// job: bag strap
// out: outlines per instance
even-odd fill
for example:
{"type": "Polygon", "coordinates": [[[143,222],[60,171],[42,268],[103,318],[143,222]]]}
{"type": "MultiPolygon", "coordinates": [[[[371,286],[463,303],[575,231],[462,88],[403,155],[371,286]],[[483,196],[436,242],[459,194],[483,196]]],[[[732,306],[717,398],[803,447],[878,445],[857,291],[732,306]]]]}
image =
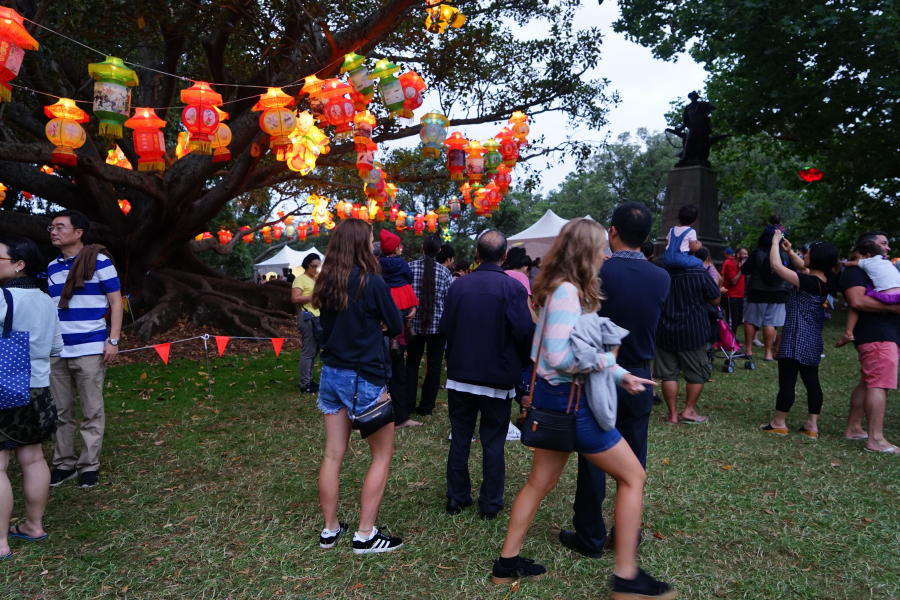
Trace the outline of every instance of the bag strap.
{"type": "Polygon", "coordinates": [[[573,396],[576,397],[575,411],[573,412],[577,413],[580,401],[581,389],[580,379],[576,376],[570,386],[570,391],[569,400],[566,411],[566,414],[568,414],[571,407],[573,396]],[[576,389],[577,391],[577,397],[576,394],[576,389]]]}
{"type": "Polygon", "coordinates": [[[541,331],[539,338],[539,343],[537,349],[536,361],[533,366],[533,371],[530,385],[527,405],[524,401],[521,408],[526,409],[531,407],[531,399],[533,395],[537,372],[540,359],[540,355],[544,331],[546,323],[546,315],[542,324],[541,331]]]}
{"type": "Polygon", "coordinates": [[[7,306],[4,324],[2,334],[2,338],[9,338],[12,329],[13,317],[13,298],[11,293],[7,288],[3,288],[3,293],[7,306]]]}

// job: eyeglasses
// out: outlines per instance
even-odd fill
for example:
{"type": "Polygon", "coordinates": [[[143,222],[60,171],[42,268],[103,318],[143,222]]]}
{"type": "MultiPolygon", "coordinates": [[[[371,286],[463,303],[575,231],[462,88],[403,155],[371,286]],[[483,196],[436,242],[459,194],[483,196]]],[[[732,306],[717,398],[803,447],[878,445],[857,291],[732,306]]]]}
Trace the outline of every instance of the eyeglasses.
{"type": "Polygon", "coordinates": [[[67,229],[74,228],[70,226],[61,225],[53,226],[52,225],[47,227],[47,231],[49,232],[53,232],[54,230],[58,232],[61,232],[67,229]]]}
{"type": "Polygon", "coordinates": [[[5,257],[0,257],[0,260],[4,260],[12,262],[14,262],[14,259],[5,257]]]}

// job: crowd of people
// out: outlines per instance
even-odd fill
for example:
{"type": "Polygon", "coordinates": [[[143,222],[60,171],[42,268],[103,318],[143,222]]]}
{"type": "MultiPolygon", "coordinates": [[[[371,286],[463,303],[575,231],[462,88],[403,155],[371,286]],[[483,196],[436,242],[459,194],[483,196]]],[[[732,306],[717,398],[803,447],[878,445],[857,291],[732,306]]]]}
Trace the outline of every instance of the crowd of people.
{"type": "MultiPolygon", "coordinates": [[[[676,590],[637,567],[650,419],[658,385],[669,424],[702,425],[711,420],[697,408],[710,374],[720,321],[731,333],[743,329],[745,343],[737,355],[755,369],[754,347],[762,348],[764,361],[779,361],[774,417],[760,428],[766,433],[786,437],[798,375],[807,390],[808,413],[797,433],[816,440],[823,397],[818,371],[824,350],[822,330],[839,289],[851,309],[841,344],[856,344],[862,375],[851,395],[845,438],[864,441],[867,452],[900,453],[882,434],[887,389],[896,389],[900,330],[900,271],[886,258],[890,250],[885,232],[866,232],[858,238],[851,261],[841,261],[833,244],[818,241],[795,253],[779,216],[771,217],[753,250],[725,248],[720,270],[695,230],[699,213],[693,205],[682,206],[660,257],[649,241],[654,216],[644,204],[630,202],[615,208],[608,229],[590,219],[575,219],[565,225],[546,256],[532,260],[522,248],[508,248],[505,234],[491,228],[477,238],[474,264],[457,258],[455,249],[434,235],[424,237],[416,259],[408,262],[400,238],[382,228],[377,239],[369,222],[347,218],[334,230],[325,258],[310,253],[291,283],[302,347],[298,369],[300,391],[316,395],[327,439],[318,480],[324,525],[318,542],[330,549],[352,530],[338,515],[341,466],[354,429],[367,440],[372,459],[360,493],[360,517],[351,540],[356,554],[391,552],[404,544],[375,525],[390,470],[396,429],[420,426],[435,410],[445,364],[450,436],[446,470],[446,513],[454,517],[475,504],[468,460],[477,425],[484,465],[476,504],[482,520],[494,520],[504,507],[505,446],[515,419],[515,436],[534,448],[531,473],[512,505],[507,535],[490,575],[496,584],[545,575],[545,567],[518,554],[542,500],[556,486],[571,453],[578,454],[572,528],[559,531],[559,544],[591,559],[600,557],[609,536],[616,552],[611,584],[613,598],[674,598],[676,590]],[[616,481],[615,529],[607,531],[602,515],[607,473],[616,481]],[[678,409],[680,376],[686,380],[682,406],[678,409]],[[314,381],[316,359],[321,361],[320,382],[314,381]]],[[[77,211],[62,211],[47,230],[60,255],[46,266],[35,243],[22,237],[0,236],[0,325],[13,332],[27,332],[30,385],[23,396],[0,392],[0,558],[11,557],[10,537],[32,542],[46,538],[41,522],[50,489],[76,477],[81,488],[97,486],[104,429],[103,389],[106,366],[115,359],[122,322],[122,300],[115,266],[101,244],[84,244],[91,223],[77,211]],[[22,466],[26,521],[9,527],[14,497],[5,471],[12,451],[22,466]],[[75,403],[81,404],[82,454],[74,455],[75,403]],[[41,444],[54,441],[52,472],[44,459],[41,444]]]]}

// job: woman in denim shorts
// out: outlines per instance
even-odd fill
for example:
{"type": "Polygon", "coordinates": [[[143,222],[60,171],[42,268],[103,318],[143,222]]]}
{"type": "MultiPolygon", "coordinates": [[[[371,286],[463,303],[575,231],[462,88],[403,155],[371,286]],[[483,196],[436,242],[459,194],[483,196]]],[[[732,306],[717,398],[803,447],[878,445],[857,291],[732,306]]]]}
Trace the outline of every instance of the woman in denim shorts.
{"type": "MultiPolygon", "coordinates": [[[[349,529],[348,525],[339,521],[337,511],[341,465],[349,443],[355,401],[355,414],[360,415],[376,403],[387,399],[386,386],[392,372],[387,339],[399,335],[402,329],[402,317],[394,302],[389,288],[380,276],[379,264],[373,253],[372,225],[357,219],[347,219],[336,228],[312,294],[311,304],[320,310],[322,333],[320,344],[322,367],[317,405],[324,415],[326,446],[319,477],[319,491],[325,526],[320,538],[320,547],[331,548],[349,529]]],[[[381,533],[374,525],[386,485],[393,452],[394,424],[391,423],[366,438],[373,458],[362,488],[359,527],[353,540],[353,549],[356,554],[388,552],[402,547],[402,540],[381,533]]]]}
{"type": "MultiPolygon", "coordinates": [[[[541,306],[531,353],[537,373],[531,401],[532,407],[564,411],[578,394],[580,374],[570,342],[571,333],[583,313],[596,312],[600,306],[600,284],[598,274],[606,253],[606,233],[601,225],[592,220],[574,219],[563,228],[547,255],[533,291],[535,301],[541,306]]],[[[615,553],[615,563],[611,594],[613,599],[654,598],[674,598],[676,593],[671,586],[636,568],[636,556],[641,522],[645,473],[637,457],[616,429],[602,430],[582,397],[580,410],[576,410],[575,451],[614,478],[617,483],[615,553]]],[[[557,485],[570,453],[535,448],[532,468],[527,482],[517,496],[512,508],[507,534],[500,557],[494,564],[491,577],[494,583],[503,584],[513,579],[539,578],[546,574],[546,568],[518,555],[542,499],[557,485]]],[[[617,365],[615,352],[598,352],[592,371],[611,370],[615,383],[633,394],[643,391],[645,385],[654,385],[652,381],[636,377],[617,365]]]]}

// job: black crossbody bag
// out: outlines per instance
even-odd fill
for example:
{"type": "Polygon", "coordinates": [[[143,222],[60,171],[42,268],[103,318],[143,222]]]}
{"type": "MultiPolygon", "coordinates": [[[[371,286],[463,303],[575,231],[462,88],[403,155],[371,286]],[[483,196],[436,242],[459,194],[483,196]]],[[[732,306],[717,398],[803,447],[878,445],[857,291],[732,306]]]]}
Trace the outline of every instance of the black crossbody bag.
{"type": "MultiPolygon", "coordinates": [[[[385,426],[394,421],[394,417],[392,405],[392,400],[388,391],[387,394],[387,400],[383,402],[377,402],[361,414],[357,414],[356,409],[358,392],[359,372],[359,360],[356,371],[356,381],[354,386],[353,399],[353,409],[352,428],[358,430],[362,438],[364,439],[373,434],[385,426]]],[[[387,370],[384,363],[383,342],[382,345],[382,365],[386,376],[387,370]]]]}

